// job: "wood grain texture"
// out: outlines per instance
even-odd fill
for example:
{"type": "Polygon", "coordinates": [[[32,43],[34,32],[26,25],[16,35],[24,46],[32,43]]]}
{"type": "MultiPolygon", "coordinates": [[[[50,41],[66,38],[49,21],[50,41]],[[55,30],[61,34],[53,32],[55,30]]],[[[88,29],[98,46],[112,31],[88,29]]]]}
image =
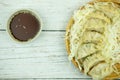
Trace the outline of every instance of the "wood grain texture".
{"type": "Polygon", "coordinates": [[[74,67],[73,66],[68,60],[66,51],[64,43],[64,32],[42,32],[40,36],[36,40],[29,44],[22,44],[14,42],[12,39],[11,40],[8,34],[7,36],[7,32],[3,31],[0,32],[0,37],[2,37],[2,39],[0,39],[0,42],[2,42],[0,48],[0,78],[90,78],[82,74],[78,72],[80,71],[74,67]]]}
{"type": "Polygon", "coordinates": [[[43,25],[43,30],[65,30],[65,26],[66,26],[68,21],[70,17],[73,13],[73,11],[80,7],[82,5],[89,1],[90,0],[70,0],[72,1],[68,0],[9,0],[11,1],[7,0],[0,0],[0,14],[2,14],[0,18],[0,29],[6,29],[6,23],[12,13],[13,14],[16,10],[23,9],[31,9],[37,12],[38,12],[38,15],[39,13],[43,21],[44,27],[43,25]]]}
{"type": "Polygon", "coordinates": [[[64,41],[65,39],[65,29],[70,17],[73,13],[73,11],[77,9],[84,4],[90,0],[64,0],[0,0],[0,15],[1,13],[0,20],[0,79],[4,79],[4,78],[8,79],[19,80],[90,80],[91,78],[80,73],[78,69],[74,67],[74,66],[68,59],[64,41]],[[7,32],[6,28],[7,26],[7,21],[11,15],[12,14],[17,10],[19,10],[20,9],[31,9],[39,13],[40,15],[44,24],[42,32],[39,37],[32,42],[31,43],[23,44],[18,43],[12,40],[7,32]]]}

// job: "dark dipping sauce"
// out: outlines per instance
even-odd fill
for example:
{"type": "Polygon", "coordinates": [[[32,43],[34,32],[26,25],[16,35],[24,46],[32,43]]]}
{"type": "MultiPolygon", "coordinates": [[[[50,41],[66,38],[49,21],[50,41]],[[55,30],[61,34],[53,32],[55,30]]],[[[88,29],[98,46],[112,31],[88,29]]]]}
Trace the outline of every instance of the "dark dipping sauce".
{"type": "Polygon", "coordinates": [[[20,13],[16,15],[15,15],[12,19],[10,23],[10,30],[12,34],[15,38],[16,39],[20,41],[28,41],[29,39],[33,39],[37,34],[38,33],[40,28],[40,24],[37,18],[31,14],[29,13],[20,13]]]}

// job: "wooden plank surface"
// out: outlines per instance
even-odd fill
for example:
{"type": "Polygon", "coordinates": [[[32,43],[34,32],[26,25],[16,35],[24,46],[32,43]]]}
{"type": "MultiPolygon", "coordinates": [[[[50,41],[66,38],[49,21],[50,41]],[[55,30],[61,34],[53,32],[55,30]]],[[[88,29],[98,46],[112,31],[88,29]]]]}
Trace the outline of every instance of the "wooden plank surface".
{"type": "Polygon", "coordinates": [[[13,14],[16,10],[23,9],[31,9],[37,12],[38,12],[38,15],[39,13],[43,21],[44,27],[43,25],[43,30],[65,30],[65,27],[70,17],[73,13],[73,11],[77,9],[82,5],[89,1],[90,0],[9,0],[11,1],[7,0],[0,0],[0,14],[2,14],[0,18],[0,29],[6,29],[6,23],[8,20],[11,14],[13,14]]]}
{"type": "Polygon", "coordinates": [[[73,65],[68,59],[67,53],[66,52],[64,40],[65,38],[65,28],[70,17],[73,13],[73,11],[77,9],[84,4],[90,0],[87,0],[40,0],[0,0],[0,15],[1,13],[0,20],[0,79],[4,79],[5,78],[9,79],[26,80],[26,79],[31,80],[90,80],[91,78],[80,73],[78,69],[76,69],[73,65]],[[19,10],[20,9],[31,9],[39,13],[44,23],[44,24],[42,32],[39,37],[32,42],[31,43],[23,44],[18,43],[12,40],[7,32],[6,28],[7,26],[7,21],[11,15],[12,14],[17,10],[19,10]]]}
{"type": "Polygon", "coordinates": [[[0,44],[3,46],[0,46],[0,78],[90,78],[85,76],[83,76],[80,72],[79,74],[79,70],[74,67],[68,60],[67,55],[65,48],[64,41],[64,32],[42,32],[40,37],[37,38],[33,43],[27,44],[19,44],[13,41],[7,35],[5,31],[1,31],[0,34],[2,34],[0,37],[2,37],[2,39],[1,39],[3,43],[0,44]]]}

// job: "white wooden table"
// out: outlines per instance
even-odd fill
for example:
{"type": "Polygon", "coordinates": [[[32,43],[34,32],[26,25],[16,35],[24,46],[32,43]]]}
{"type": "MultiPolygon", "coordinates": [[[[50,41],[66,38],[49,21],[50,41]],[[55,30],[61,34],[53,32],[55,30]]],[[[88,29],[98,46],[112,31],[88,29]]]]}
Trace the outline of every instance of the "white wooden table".
{"type": "Polygon", "coordinates": [[[88,80],[92,79],[88,77],[79,72],[79,70],[73,66],[73,65],[68,59],[64,41],[65,34],[65,30],[67,23],[69,19],[73,13],[73,11],[77,9],[84,4],[90,0],[0,0],[0,79],[4,78],[8,78],[8,79],[12,78],[24,80],[24,79],[28,79],[33,80],[33,79],[46,80],[82,80],[88,80]],[[30,43],[26,44],[19,44],[12,40],[7,32],[6,27],[7,29],[7,22],[9,18],[13,12],[20,9],[32,9],[38,12],[40,15],[43,21],[43,29],[40,35],[37,39],[30,43]]]}

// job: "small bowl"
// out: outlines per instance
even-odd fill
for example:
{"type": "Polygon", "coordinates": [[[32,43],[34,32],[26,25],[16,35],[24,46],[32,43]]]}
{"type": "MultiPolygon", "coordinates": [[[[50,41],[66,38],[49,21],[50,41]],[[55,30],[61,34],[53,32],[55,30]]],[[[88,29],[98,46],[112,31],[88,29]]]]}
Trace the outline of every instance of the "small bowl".
{"type": "MultiPolygon", "coordinates": [[[[7,25],[7,30],[9,34],[13,40],[21,43],[27,43],[32,41],[37,38],[40,34],[42,29],[42,21],[38,13],[32,10],[28,9],[24,9],[16,11],[14,14],[12,14],[8,20],[7,25]],[[36,34],[32,37],[34,38],[30,38],[27,40],[23,40],[17,39],[14,35],[13,31],[14,33],[14,31],[11,30],[11,24],[13,23],[11,23],[15,17],[16,16],[22,13],[27,13],[31,15],[33,18],[33,15],[35,19],[33,20],[37,19],[35,20],[38,21],[39,27],[38,25],[39,30],[37,32],[36,30],[36,34]]],[[[35,31],[34,30],[34,32],[35,32],[35,31]]],[[[27,33],[27,32],[26,31],[26,33],[27,33]]]]}

